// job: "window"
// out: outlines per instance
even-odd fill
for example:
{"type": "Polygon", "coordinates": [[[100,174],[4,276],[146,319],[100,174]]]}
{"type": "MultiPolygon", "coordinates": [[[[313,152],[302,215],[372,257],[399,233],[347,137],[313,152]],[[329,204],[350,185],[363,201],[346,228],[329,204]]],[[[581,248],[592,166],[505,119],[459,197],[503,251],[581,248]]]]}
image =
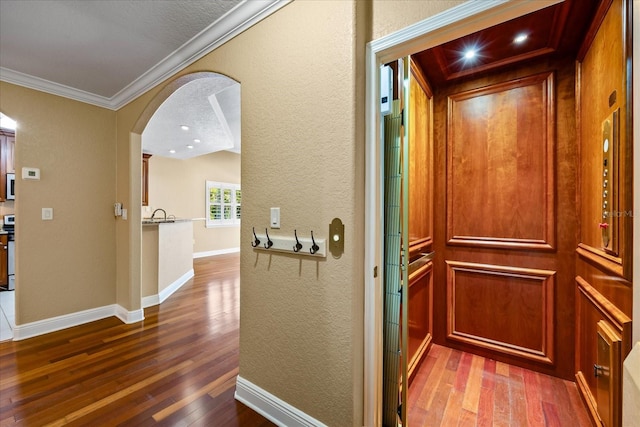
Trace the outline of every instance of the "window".
{"type": "Polygon", "coordinates": [[[206,227],[230,226],[239,225],[241,217],[241,204],[242,198],[240,186],[241,185],[208,181],[206,183],[206,227]]]}

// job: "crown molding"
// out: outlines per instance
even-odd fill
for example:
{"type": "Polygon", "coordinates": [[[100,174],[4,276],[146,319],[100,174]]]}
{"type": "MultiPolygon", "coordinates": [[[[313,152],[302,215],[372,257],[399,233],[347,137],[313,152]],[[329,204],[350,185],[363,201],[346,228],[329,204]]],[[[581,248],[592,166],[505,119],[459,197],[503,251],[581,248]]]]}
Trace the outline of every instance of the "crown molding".
{"type": "Polygon", "coordinates": [[[0,81],[9,83],[67,98],[94,105],[110,109],[114,109],[108,98],[77,89],[64,85],[6,68],[0,66],[0,81]]]}
{"type": "Polygon", "coordinates": [[[0,80],[10,83],[101,107],[113,110],[117,110],[210,52],[291,2],[293,0],[245,0],[206,28],[175,51],[170,54],[112,97],[108,98],[5,68],[0,67],[0,80]]]}

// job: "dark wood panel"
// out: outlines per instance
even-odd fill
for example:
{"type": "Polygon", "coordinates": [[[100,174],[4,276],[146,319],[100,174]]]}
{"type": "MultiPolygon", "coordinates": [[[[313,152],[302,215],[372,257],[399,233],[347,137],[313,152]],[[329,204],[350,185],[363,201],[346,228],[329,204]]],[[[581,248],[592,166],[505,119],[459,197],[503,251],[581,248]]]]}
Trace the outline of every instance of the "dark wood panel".
{"type": "Polygon", "coordinates": [[[555,93],[553,73],[543,73],[449,95],[448,99],[447,170],[447,231],[448,243],[476,246],[513,247],[548,250],[555,247],[555,93]]]}
{"type": "MultiPolygon", "coordinates": [[[[575,115],[575,62],[570,58],[560,60],[548,60],[532,63],[500,73],[435,89],[434,104],[434,132],[435,172],[434,249],[436,253],[434,263],[434,342],[540,372],[568,379],[574,379],[575,309],[575,250],[577,243],[577,214],[576,197],[577,155],[575,115]],[[447,173],[447,116],[449,95],[528,77],[533,75],[555,73],[556,126],[555,157],[555,233],[555,250],[534,251],[524,248],[466,246],[449,244],[447,238],[447,173]],[[556,271],[554,317],[555,356],[553,365],[528,360],[502,352],[455,341],[447,338],[447,313],[442,307],[446,307],[446,278],[447,270],[445,260],[556,271]]],[[[485,219],[473,212],[468,213],[479,220],[485,219]]]]}
{"type": "MultiPolygon", "coordinates": [[[[609,301],[581,276],[576,276],[577,294],[576,331],[576,376],[580,392],[590,408],[593,417],[597,420],[596,398],[598,385],[593,368],[598,362],[598,323],[604,320],[619,334],[622,340],[620,349],[621,353],[621,360],[631,350],[631,319],[614,304],[609,301]]],[[[617,411],[621,409],[621,403],[619,399],[617,411]]],[[[622,383],[618,382],[617,386],[620,387],[622,383]]]]}
{"type": "Polygon", "coordinates": [[[8,285],[8,235],[4,234],[5,235],[0,235],[0,286],[5,287],[8,285]]]}
{"type": "Polygon", "coordinates": [[[598,348],[602,348],[603,341],[599,337],[598,325],[605,321],[613,331],[606,336],[620,336],[618,359],[613,365],[621,363],[631,349],[632,279],[633,246],[632,189],[633,166],[632,159],[632,137],[631,80],[628,74],[631,54],[631,0],[603,0],[579,54],[577,92],[578,139],[580,151],[579,188],[578,197],[580,227],[579,240],[576,249],[576,376],[581,393],[596,424],[600,423],[599,419],[608,419],[611,426],[619,427],[621,379],[617,376],[606,391],[594,372],[594,365],[598,364],[598,348]],[[614,125],[610,134],[606,134],[606,119],[614,125]],[[605,138],[610,149],[605,153],[605,138]]]}
{"type": "Polygon", "coordinates": [[[432,122],[433,118],[432,93],[420,70],[411,60],[409,123],[409,161],[409,238],[411,257],[418,256],[420,252],[430,252],[433,240],[433,157],[432,122]]]}
{"type": "Polygon", "coordinates": [[[148,206],[149,200],[149,160],[153,155],[146,153],[142,153],[142,206],[148,206]]]}
{"type": "Polygon", "coordinates": [[[22,341],[0,343],[0,424],[5,425],[121,425],[125,426],[186,425],[226,426],[231,425],[270,426],[274,425],[246,406],[234,400],[235,379],[238,373],[239,335],[239,255],[233,254],[194,260],[195,276],[161,305],[145,309],[145,319],[142,323],[125,324],[113,317],[22,341]]]}
{"type": "Polygon", "coordinates": [[[409,358],[409,364],[408,369],[410,382],[415,371],[419,366],[431,343],[432,339],[433,284],[433,263],[429,262],[418,269],[409,276],[408,346],[409,358]]]}
{"type": "Polygon", "coordinates": [[[14,158],[15,140],[15,132],[4,128],[0,128],[0,201],[6,201],[6,173],[11,173],[15,172],[14,158]]]}
{"type": "Polygon", "coordinates": [[[625,1],[616,0],[607,8],[608,1],[602,8],[608,12],[600,17],[601,22],[582,60],[578,65],[579,79],[579,101],[578,106],[580,153],[580,186],[579,201],[581,209],[580,245],[582,257],[590,257],[589,262],[600,263],[603,269],[618,276],[631,278],[632,248],[632,178],[631,140],[629,127],[631,110],[627,106],[629,91],[627,84],[626,65],[628,47],[624,29],[626,24],[625,1]],[[615,167],[610,170],[610,176],[604,178],[603,134],[602,130],[603,122],[618,110],[618,139],[612,149],[616,149],[615,167]],[[605,211],[613,221],[611,238],[616,249],[611,252],[603,243],[601,226],[605,211]],[[604,208],[602,195],[605,189],[609,192],[610,205],[604,208]],[[617,263],[618,267],[612,268],[611,262],[617,263]],[[610,184],[604,188],[605,178],[610,184]]]}
{"type": "Polygon", "coordinates": [[[477,346],[494,349],[516,356],[539,362],[552,364],[554,357],[554,312],[555,272],[551,271],[519,268],[461,262],[447,261],[448,271],[448,338],[477,346]]]}
{"type": "Polygon", "coordinates": [[[574,57],[589,26],[590,21],[598,6],[599,0],[566,0],[560,4],[553,5],[495,26],[473,33],[416,54],[416,59],[425,72],[430,82],[435,85],[442,85],[462,78],[474,78],[483,73],[502,70],[514,64],[553,55],[557,57],[574,57]],[[470,49],[474,49],[477,54],[470,60],[463,55],[470,49]],[[528,37],[524,43],[517,43],[514,39],[522,33],[528,37]]]}

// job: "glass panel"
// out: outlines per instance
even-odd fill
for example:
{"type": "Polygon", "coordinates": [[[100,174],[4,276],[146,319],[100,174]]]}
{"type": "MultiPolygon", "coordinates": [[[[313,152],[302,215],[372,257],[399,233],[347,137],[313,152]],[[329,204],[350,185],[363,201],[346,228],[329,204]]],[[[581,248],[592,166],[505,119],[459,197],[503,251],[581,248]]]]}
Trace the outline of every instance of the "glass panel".
{"type": "Polygon", "coordinates": [[[221,206],[219,205],[211,205],[210,208],[210,219],[213,220],[217,220],[221,219],[221,206]]]}
{"type": "Polygon", "coordinates": [[[235,191],[236,197],[236,202],[237,204],[241,204],[241,198],[242,200],[241,194],[241,190],[237,190],[235,191]]]}
{"type": "Polygon", "coordinates": [[[232,209],[231,211],[231,206],[224,206],[224,219],[232,219],[232,214],[231,216],[232,209]]]}
{"type": "Polygon", "coordinates": [[[220,203],[220,189],[218,188],[211,188],[210,191],[210,202],[213,203],[220,203]]]}
{"type": "Polygon", "coordinates": [[[227,204],[232,202],[232,190],[228,189],[224,189],[224,193],[223,200],[225,204],[227,204]]]}
{"type": "Polygon", "coordinates": [[[236,219],[241,219],[241,206],[236,206],[236,219]]]}

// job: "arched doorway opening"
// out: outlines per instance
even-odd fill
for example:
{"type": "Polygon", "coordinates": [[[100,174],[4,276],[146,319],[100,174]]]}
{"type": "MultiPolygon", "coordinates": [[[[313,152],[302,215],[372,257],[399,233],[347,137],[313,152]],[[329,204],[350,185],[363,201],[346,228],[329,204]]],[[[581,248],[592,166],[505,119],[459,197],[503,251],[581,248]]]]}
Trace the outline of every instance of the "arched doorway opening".
{"type": "MultiPolygon", "coordinates": [[[[212,72],[199,72],[178,77],[157,94],[142,113],[130,135],[130,176],[142,179],[130,179],[130,205],[133,209],[129,216],[130,246],[130,288],[127,296],[136,318],[143,319],[142,309],[160,303],[175,291],[193,276],[192,259],[196,257],[239,251],[239,203],[232,199],[228,207],[222,199],[219,203],[209,203],[204,190],[209,183],[240,185],[240,84],[227,76],[212,72]],[[144,238],[151,227],[161,228],[158,223],[171,222],[177,230],[179,223],[189,222],[191,236],[182,239],[181,265],[168,272],[166,266],[154,266],[145,257],[149,242],[144,238]],[[219,219],[229,219],[225,214],[237,213],[238,221],[215,221],[219,219]]],[[[160,252],[168,250],[177,251],[175,244],[168,248],[157,248],[160,252]]],[[[163,229],[169,230],[168,224],[162,224],[163,229]]],[[[156,263],[162,264],[161,255],[156,263]]]]}

